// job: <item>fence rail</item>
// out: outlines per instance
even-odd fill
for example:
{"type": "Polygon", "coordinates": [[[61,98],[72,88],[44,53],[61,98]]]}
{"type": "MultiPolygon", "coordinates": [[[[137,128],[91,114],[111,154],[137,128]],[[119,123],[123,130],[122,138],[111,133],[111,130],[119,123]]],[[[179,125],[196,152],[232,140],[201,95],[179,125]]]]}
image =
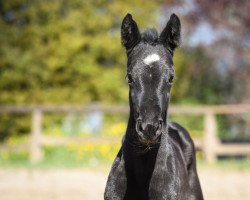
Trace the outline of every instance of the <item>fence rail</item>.
{"type": "MultiPolygon", "coordinates": [[[[11,148],[5,145],[0,145],[0,151],[13,151],[29,147],[31,163],[39,162],[43,157],[42,146],[50,144],[59,145],[73,143],[86,143],[87,141],[98,142],[106,141],[112,143],[117,142],[117,140],[110,138],[99,138],[85,139],[70,137],[56,137],[46,136],[42,134],[42,123],[43,113],[87,113],[89,112],[100,111],[104,113],[128,113],[129,109],[128,106],[123,105],[117,106],[103,106],[99,105],[79,106],[64,105],[56,106],[52,105],[32,106],[18,105],[20,106],[0,106],[0,114],[5,114],[32,113],[32,118],[30,139],[30,143],[21,145],[11,148]]],[[[250,104],[242,104],[240,105],[229,105],[207,106],[170,106],[169,114],[180,115],[199,115],[204,116],[204,134],[202,140],[194,140],[196,147],[200,149],[204,152],[205,158],[209,163],[215,161],[217,156],[222,154],[225,155],[246,154],[250,154],[250,144],[222,144],[218,137],[216,115],[219,114],[235,114],[250,113],[250,104]]]]}

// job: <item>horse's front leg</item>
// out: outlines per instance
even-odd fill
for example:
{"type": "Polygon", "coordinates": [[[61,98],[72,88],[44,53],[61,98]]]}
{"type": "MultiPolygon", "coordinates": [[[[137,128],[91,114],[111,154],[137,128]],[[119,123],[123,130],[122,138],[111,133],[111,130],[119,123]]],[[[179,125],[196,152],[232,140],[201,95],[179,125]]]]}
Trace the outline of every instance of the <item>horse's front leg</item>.
{"type": "Polygon", "coordinates": [[[188,172],[189,179],[190,193],[190,199],[193,200],[201,200],[205,199],[203,197],[202,191],[199,180],[196,167],[196,164],[195,153],[192,162],[190,164],[190,168],[188,172]]]}
{"type": "Polygon", "coordinates": [[[110,172],[108,178],[105,190],[104,197],[105,200],[123,200],[126,192],[126,188],[127,182],[126,178],[125,165],[124,158],[122,154],[122,151],[121,148],[117,156],[114,161],[110,172]]]}
{"type": "Polygon", "coordinates": [[[179,187],[178,185],[179,183],[178,174],[174,166],[173,165],[173,160],[170,156],[167,160],[165,158],[165,162],[156,162],[155,168],[151,178],[149,189],[149,199],[152,200],[178,200],[178,191],[179,187]]]}
{"type": "Polygon", "coordinates": [[[163,133],[162,135],[161,142],[157,155],[157,156],[153,173],[150,181],[149,190],[149,199],[152,200],[178,200],[178,193],[179,175],[177,170],[176,161],[174,157],[173,149],[172,147],[168,142],[167,133],[163,133]]]}

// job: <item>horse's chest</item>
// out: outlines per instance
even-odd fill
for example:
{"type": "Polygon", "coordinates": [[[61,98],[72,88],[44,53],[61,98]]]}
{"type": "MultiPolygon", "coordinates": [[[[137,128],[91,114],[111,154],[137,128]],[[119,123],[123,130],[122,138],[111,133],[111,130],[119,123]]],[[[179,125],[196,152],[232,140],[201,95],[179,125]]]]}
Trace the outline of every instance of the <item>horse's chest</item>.
{"type": "Polygon", "coordinates": [[[132,193],[137,197],[137,200],[142,195],[146,198],[140,198],[143,199],[147,199],[148,191],[150,182],[154,169],[157,153],[158,152],[153,150],[152,152],[148,152],[143,154],[129,154],[129,152],[126,152],[125,161],[125,165],[126,173],[128,184],[127,183],[128,188],[127,192],[132,193]]]}
{"type": "Polygon", "coordinates": [[[154,168],[155,163],[155,159],[148,159],[144,160],[145,159],[141,160],[137,160],[134,165],[134,169],[136,176],[137,182],[142,183],[148,184],[152,175],[154,168]]]}

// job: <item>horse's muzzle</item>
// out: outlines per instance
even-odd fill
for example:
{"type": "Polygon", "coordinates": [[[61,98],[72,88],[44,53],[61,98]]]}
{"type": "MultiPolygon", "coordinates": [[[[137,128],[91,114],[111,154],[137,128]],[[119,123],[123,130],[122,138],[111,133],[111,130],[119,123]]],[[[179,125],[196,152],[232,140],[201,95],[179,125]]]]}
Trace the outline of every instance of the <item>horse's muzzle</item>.
{"type": "Polygon", "coordinates": [[[136,124],[136,132],[137,132],[139,137],[139,141],[144,144],[153,144],[157,142],[160,135],[161,135],[163,128],[163,120],[159,119],[157,123],[143,123],[141,119],[137,119],[136,124]]]}

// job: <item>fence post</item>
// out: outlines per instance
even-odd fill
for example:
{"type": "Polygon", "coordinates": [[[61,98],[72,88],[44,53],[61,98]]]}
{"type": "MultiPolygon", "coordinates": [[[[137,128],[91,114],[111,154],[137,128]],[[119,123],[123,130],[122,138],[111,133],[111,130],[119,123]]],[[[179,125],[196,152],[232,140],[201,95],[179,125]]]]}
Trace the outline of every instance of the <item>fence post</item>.
{"type": "Polygon", "coordinates": [[[39,109],[37,108],[33,110],[32,117],[32,128],[30,142],[30,162],[34,164],[42,160],[43,156],[42,148],[41,144],[42,120],[42,111],[39,109]]]}
{"type": "Polygon", "coordinates": [[[217,125],[216,118],[215,114],[211,111],[205,113],[205,121],[204,119],[205,125],[204,123],[205,132],[203,144],[204,149],[205,159],[210,163],[214,162],[216,159],[216,155],[217,147],[219,144],[219,142],[217,136],[217,125]]]}

